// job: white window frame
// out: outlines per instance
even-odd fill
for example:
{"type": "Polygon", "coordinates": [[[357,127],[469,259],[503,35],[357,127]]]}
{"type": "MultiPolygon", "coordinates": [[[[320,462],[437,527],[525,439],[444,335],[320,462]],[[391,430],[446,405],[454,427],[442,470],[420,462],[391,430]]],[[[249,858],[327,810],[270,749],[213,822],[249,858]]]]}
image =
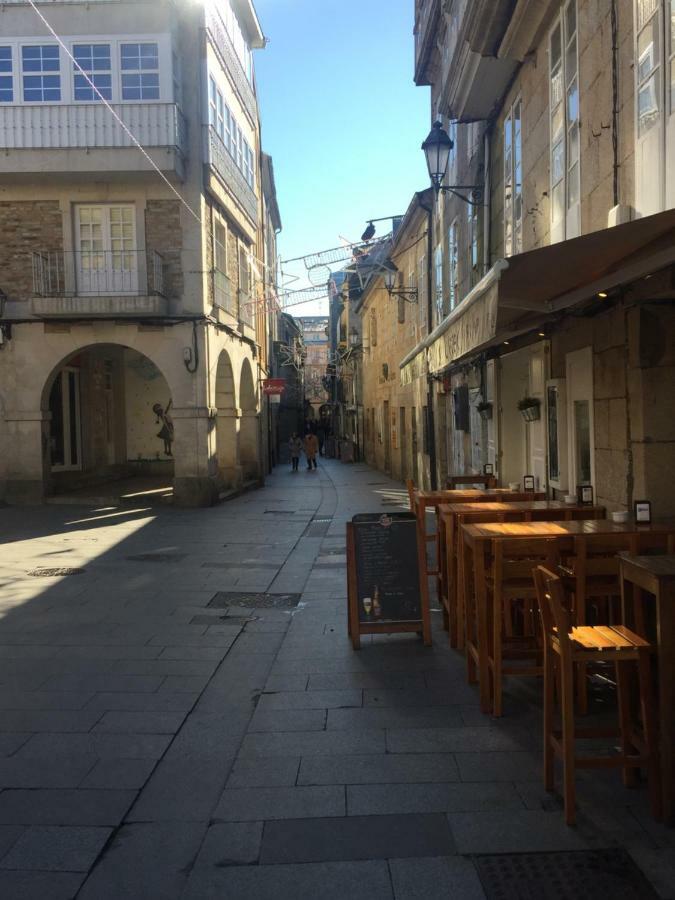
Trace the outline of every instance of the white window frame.
{"type": "Polygon", "coordinates": [[[449,299],[448,310],[450,312],[457,306],[460,301],[459,296],[459,222],[456,217],[450,225],[448,229],[448,295],[449,299]]]}
{"type": "Polygon", "coordinates": [[[569,0],[561,5],[561,10],[549,32],[549,108],[550,142],[549,159],[550,163],[549,182],[551,243],[577,236],[581,233],[580,212],[580,109],[579,86],[578,23],[577,0],[569,0]],[[560,36],[560,58],[554,64],[553,53],[553,37],[557,31],[560,36]],[[561,216],[557,217],[554,196],[557,192],[562,198],[561,216]],[[574,31],[570,32],[570,19],[569,12],[574,10],[574,31]],[[554,123],[558,115],[561,129],[554,131],[554,123]],[[560,177],[555,176],[557,158],[560,177]]]}
{"type": "MultiPolygon", "coordinates": [[[[33,40],[28,40],[20,44],[19,52],[21,99],[24,105],[37,105],[62,103],[64,99],[64,80],[62,70],[62,55],[60,45],[52,41],[42,41],[38,38],[33,40]],[[24,69],[24,49],[39,47],[41,51],[39,60],[44,63],[42,51],[46,48],[56,48],[57,52],[58,69],[53,71],[41,69],[37,70],[24,69]],[[40,89],[43,95],[42,99],[25,99],[26,90],[25,77],[36,77],[42,79],[46,77],[54,77],[58,78],[59,99],[44,99],[45,90],[55,90],[58,88],[45,88],[43,80],[40,89]]],[[[35,90],[35,88],[28,88],[28,90],[35,90]]]]}
{"type": "Polygon", "coordinates": [[[154,40],[134,40],[120,41],[118,49],[120,80],[120,97],[122,101],[139,103],[150,102],[159,102],[162,94],[161,77],[161,55],[159,42],[154,40]],[[128,68],[123,66],[124,48],[134,46],[138,47],[138,68],[128,68]],[[141,96],[132,98],[124,96],[125,87],[124,82],[125,77],[139,77],[138,90],[141,96]],[[143,67],[142,61],[144,57],[141,47],[153,45],[156,49],[156,67],[143,67]],[[143,97],[143,90],[154,91],[154,86],[143,87],[142,80],[145,75],[156,76],[156,86],[157,96],[143,97]]]}
{"type": "Polygon", "coordinates": [[[209,124],[215,130],[233,161],[251,188],[255,190],[256,179],[255,170],[255,155],[238,122],[227,102],[214,73],[209,73],[208,85],[209,124]]]}
{"type": "Polygon", "coordinates": [[[444,316],[443,252],[443,245],[440,243],[436,245],[434,253],[434,306],[436,313],[436,324],[440,323],[444,316]]]}
{"type": "Polygon", "coordinates": [[[511,106],[504,122],[504,256],[508,257],[523,252],[523,207],[522,190],[523,186],[522,171],[522,98],[518,97],[511,106]]]}
{"type": "MultiPolygon", "coordinates": [[[[75,57],[74,48],[80,45],[106,45],[110,47],[112,95],[112,104],[149,104],[174,102],[173,71],[172,59],[173,49],[171,34],[160,33],[137,35],[85,34],[64,38],[68,52],[75,57]],[[122,92],[121,45],[130,43],[155,43],[158,47],[159,73],[159,100],[123,100],[122,92]]],[[[97,94],[93,100],[75,100],[75,75],[79,73],[69,55],[53,40],[32,36],[14,36],[10,39],[1,36],[0,47],[11,47],[13,87],[13,101],[0,101],[0,106],[53,106],[102,104],[97,94]],[[28,46],[51,46],[59,48],[59,72],[48,73],[23,71],[23,48],[28,46]],[[24,100],[24,75],[37,75],[52,74],[60,77],[61,100],[24,100]]]]}
{"type": "Polygon", "coordinates": [[[9,69],[0,69],[0,90],[7,90],[11,91],[11,98],[3,100],[0,96],[0,104],[7,104],[12,105],[16,102],[17,92],[17,66],[15,58],[15,53],[13,45],[7,42],[0,41],[0,50],[9,50],[9,59],[0,61],[3,64],[9,63],[9,69]],[[2,81],[9,79],[10,85],[2,87],[2,81]]]}
{"type": "Polygon", "coordinates": [[[228,237],[229,231],[227,222],[221,215],[214,211],[213,228],[213,252],[214,268],[223,273],[224,275],[229,276],[229,260],[228,237]],[[221,227],[224,232],[224,244],[217,240],[216,233],[217,227],[221,227]],[[219,262],[223,262],[224,267],[219,266],[219,262]]]}
{"type": "MultiPolygon", "coordinates": [[[[82,69],[108,102],[113,102],[115,86],[114,61],[113,55],[114,49],[110,42],[84,40],[73,43],[70,50],[82,69]],[[93,68],[89,69],[78,60],[75,51],[78,47],[92,47],[107,46],[109,65],[107,69],[97,70],[93,68]],[[95,84],[98,75],[108,75],[110,80],[109,94],[106,98],[103,86],[95,84]]],[[[68,62],[72,67],[72,98],[74,103],[90,103],[101,102],[98,95],[84,78],[79,69],[68,58],[68,62]],[[83,87],[92,93],[91,98],[76,98],[77,87],[76,83],[78,78],[83,79],[84,83],[83,87]]]]}

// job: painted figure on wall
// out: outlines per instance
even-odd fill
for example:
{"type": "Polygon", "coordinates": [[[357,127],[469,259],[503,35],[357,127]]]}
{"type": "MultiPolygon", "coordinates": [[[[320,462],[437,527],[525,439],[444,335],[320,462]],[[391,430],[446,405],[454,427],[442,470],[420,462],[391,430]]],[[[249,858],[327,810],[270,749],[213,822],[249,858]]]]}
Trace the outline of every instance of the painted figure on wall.
{"type": "Polygon", "coordinates": [[[172,445],[174,438],[174,424],[169,412],[172,404],[172,400],[170,400],[165,410],[159,402],[153,405],[153,411],[157,417],[156,424],[161,424],[161,428],[157,435],[164,443],[164,454],[172,458],[172,445]]]}

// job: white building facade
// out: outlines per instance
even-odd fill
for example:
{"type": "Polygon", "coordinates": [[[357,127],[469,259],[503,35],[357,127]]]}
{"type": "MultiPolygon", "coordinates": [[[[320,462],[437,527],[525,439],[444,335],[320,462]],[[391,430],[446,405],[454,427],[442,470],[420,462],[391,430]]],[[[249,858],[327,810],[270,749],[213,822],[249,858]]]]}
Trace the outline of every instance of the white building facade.
{"type": "Polygon", "coordinates": [[[266,271],[260,169],[260,129],[251,52],[265,44],[255,11],[250,0],[120,0],[116,2],[41,2],[37,4],[3,2],[0,12],[0,170],[0,498],[10,502],[35,502],[72,487],[130,475],[161,476],[172,482],[177,503],[206,506],[228,491],[265,476],[259,384],[267,373],[266,271]]]}

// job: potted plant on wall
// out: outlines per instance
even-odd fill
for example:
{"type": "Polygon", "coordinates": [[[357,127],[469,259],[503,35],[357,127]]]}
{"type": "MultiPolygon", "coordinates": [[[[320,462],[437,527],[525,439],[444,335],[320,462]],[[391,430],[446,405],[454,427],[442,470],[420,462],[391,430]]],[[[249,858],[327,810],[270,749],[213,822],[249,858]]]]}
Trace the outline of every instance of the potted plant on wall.
{"type": "Polygon", "coordinates": [[[493,411],[493,405],[491,401],[483,400],[476,404],[476,410],[484,420],[488,420],[492,419],[493,411]]]}
{"type": "Polygon", "coordinates": [[[526,422],[531,422],[539,420],[541,416],[541,403],[540,399],[533,397],[525,396],[518,402],[518,408],[526,422]]]}

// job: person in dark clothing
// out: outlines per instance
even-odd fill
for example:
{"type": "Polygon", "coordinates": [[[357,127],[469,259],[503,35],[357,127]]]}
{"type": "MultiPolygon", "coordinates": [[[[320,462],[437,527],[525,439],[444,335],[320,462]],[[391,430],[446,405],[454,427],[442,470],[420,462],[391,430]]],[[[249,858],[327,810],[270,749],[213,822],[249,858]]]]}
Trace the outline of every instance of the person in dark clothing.
{"type": "Polygon", "coordinates": [[[292,464],[292,471],[297,473],[298,469],[300,456],[303,448],[303,441],[294,431],[289,442],[289,446],[292,464]]]}

